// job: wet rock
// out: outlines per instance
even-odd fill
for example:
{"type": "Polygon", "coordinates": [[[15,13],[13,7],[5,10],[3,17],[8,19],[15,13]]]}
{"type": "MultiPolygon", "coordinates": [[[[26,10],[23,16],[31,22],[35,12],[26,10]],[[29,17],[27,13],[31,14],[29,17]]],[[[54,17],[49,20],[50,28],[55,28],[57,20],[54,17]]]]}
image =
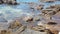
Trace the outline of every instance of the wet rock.
{"type": "Polygon", "coordinates": [[[15,5],[19,4],[15,1],[17,0],[0,0],[1,5],[2,3],[6,4],[15,5]]]}
{"type": "Polygon", "coordinates": [[[5,23],[3,22],[8,22],[5,18],[1,17],[0,18],[0,22],[5,23]]]}
{"type": "Polygon", "coordinates": [[[60,9],[55,7],[52,7],[52,10],[51,8],[47,9],[43,9],[42,12],[43,15],[47,17],[52,18],[52,16],[58,13],[60,9]]]}
{"type": "Polygon", "coordinates": [[[11,29],[13,29],[17,27],[21,27],[23,25],[19,23],[21,22],[17,21],[15,21],[11,23],[8,28],[11,29]]]}
{"type": "Polygon", "coordinates": [[[55,0],[40,0],[40,2],[49,2],[47,3],[55,2],[55,0]]]}
{"type": "Polygon", "coordinates": [[[33,21],[33,18],[29,19],[25,22],[33,21]]]}
{"type": "Polygon", "coordinates": [[[46,8],[47,9],[51,9],[57,12],[60,11],[60,5],[55,4],[57,5],[52,5],[46,8]]]}
{"type": "Polygon", "coordinates": [[[40,5],[36,6],[36,9],[38,10],[42,10],[44,5],[40,5]]]}
{"type": "Polygon", "coordinates": [[[51,25],[56,25],[58,23],[54,22],[49,22],[46,24],[51,25]]]}
{"type": "Polygon", "coordinates": [[[31,16],[25,16],[27,17],[23,18],[24,21],[29,22],[33,21],[33,17],[31,16]]]}
{"type": "Polygon", "coordinates": [[[54,34],[58,34],[60,32],[58,30],[54,29],[50,29],[51,33],[54,34]]]}
{"type": "Polygon", "coordinates": [[[32,27],[31,29],[36,31],[40,31],[46,29],[42,26],[34,26],[36,27],[32,27]]]}
{"type": "Polygon", "coordinates": [[[41,21],[39,16],[34,16],[33,20],[36,21],[41,21]]]}
{"type": "Polygon", "coordinates": [[[45,14],[49,14],[50,11],[50,13],[54,10],[50,9],[46,9],[42,10],[42,12],[45,16],[45,14]]]}
{"type": "Polygon", "coordinates": [[[8,2],[9,5],[16,5],[19,4],[15,1],[11,2],[13,1],[8,2]]]}
{"type": "Polygon", "coordinates": [[[15,33],[18,34],[24,31],[25,31],[26,27],[27,26],[22,26],[18,29],[17,30],[15,33]]]}
{"type": "Polygon", "coordinates": [[[1,33],[0,34],[10,34],[12,33],[8,30],[1,30],[1,33]]]}

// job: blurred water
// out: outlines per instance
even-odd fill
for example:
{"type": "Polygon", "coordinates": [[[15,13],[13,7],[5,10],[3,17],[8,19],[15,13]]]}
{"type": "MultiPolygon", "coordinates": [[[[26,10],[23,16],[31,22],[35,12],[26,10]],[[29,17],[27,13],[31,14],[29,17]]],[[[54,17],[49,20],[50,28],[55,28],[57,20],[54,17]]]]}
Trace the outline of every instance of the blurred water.
{"type": "MultiPolygon", "coordinates": [[[[12,5],[1,4],[0,7],[0,16],[1,16],[8,20],[13,19],[17,17],[19,17],[23,14],[29,15],[38,14],[40,12],[38,11],[37,10],[33,12],[33,11],[29,9],[29,5],[28,4],[24,4],[14,5],[16,6],[12,5]]],[[[37,0],[17,0],[18,3],[23,2],[34,2],[40,4],[38,3],[42,4],[41,3],[45,5],[44,8],[45,8],[51,5],[60,4],[60,2],[58,1],[57,1],[53,3],[43,3],[37,0]]]]}

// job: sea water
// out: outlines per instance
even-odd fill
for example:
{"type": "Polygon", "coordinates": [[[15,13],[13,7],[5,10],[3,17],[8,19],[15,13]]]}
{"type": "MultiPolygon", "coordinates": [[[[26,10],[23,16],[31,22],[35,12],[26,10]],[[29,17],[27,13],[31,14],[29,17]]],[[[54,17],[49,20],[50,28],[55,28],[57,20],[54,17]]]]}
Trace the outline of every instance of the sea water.
{"type": "MultiPolygon", "coordinates": [[[[26,3],[31,2],[33,2],[39,4],[43,4],[44,5],[44,9],[45,8],[51,5],[60,4],[60,1],[52,2],[54,3],[43,3],[38,0],[18,0],[16,1],[21,4],[17,5],[10,5],[4,4],[0,4],[0,17],[6,19],[7,20],[11,20],[17,17],[20,17],[22,15],[35,15],[40,13],[38,10],[32,11],[30,8],[29,4],[20,3],[23,2],[28,2],[26,3]]],[[[0,18],[0,20],[1,20],[1,19],[0,18]]]]}

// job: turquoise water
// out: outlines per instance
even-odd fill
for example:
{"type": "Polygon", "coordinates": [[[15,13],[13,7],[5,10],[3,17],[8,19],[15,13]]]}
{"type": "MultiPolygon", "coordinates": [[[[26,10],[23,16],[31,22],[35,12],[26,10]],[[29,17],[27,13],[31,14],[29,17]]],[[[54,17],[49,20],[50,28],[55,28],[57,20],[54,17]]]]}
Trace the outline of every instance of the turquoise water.
{"type": "MultiPolygon", "coordinates": [[[[13,18],[19,17],[20,17],[20,16],[25,14],[26,15],[30,15],[39,14],[39,11],[37,10],[33,11],[31,10],[29,5],[27,4],[22,4],[21,2],[33,2],[39,4],[41,4],[41,2],[37,0],[17,0],[18,3],[21,3],[21,4],[13,6],[15,5],[13,5],[1,4],[0,7],[0,17],[2,17],[8,20],[15,19],[13,18]]],[[[48,6],[56,4],[60,4],[60,2],[58,1],[57,1],[53,3],[42,3],[44,6],[44,8],[48,7],[48,6]]]]}

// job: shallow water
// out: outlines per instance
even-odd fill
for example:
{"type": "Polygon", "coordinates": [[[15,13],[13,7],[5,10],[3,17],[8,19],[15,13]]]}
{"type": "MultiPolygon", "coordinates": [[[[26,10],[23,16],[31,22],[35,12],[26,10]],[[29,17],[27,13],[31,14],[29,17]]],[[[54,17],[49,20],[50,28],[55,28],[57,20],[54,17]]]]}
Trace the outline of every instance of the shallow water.
{"type": "Polygon", "coordinates": [[[0,17],[2,17],[6,19],[6,20],[10,20],[15,18],[18,17],[19,17],[24,14],[27,15],[32,15],[36,14],[34,15],[39,14],[39,11],[37,10],[33,11],[31,10],[29,5],[27,4],[22,4],[21,2],[33,2],[39,4],[40,3],[41,4],[42,3],[44,5],[44,9],[45,8],[51,5],[60,4],[60,2],[58,1],[57,1],[53,3],[43,3],[39,1],[37,0],[17,0],[18,3],[21,3],[21,4],[13,6],[15,5],[13,5],[1,4],[0,7],[0,17]]]}

